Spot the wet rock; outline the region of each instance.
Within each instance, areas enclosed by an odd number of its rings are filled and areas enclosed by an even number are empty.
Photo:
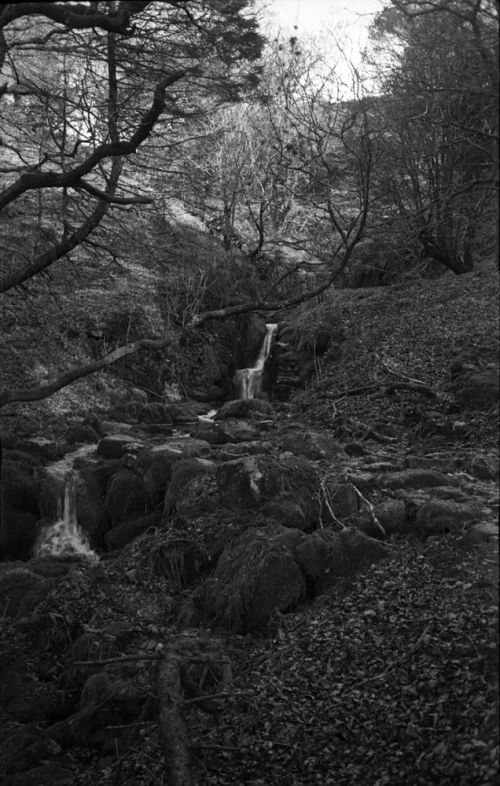
[[[143,443],[139,441],[133,436],[125,434],[111,434],[101,439],[97,447],[97,454],[104,457],[116,459],[121,457],[128,453],[136,454],[144,447]]]

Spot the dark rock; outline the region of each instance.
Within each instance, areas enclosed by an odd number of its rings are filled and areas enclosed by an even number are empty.
[[[9,617],[16,617],[20,606],[25,596],[34,590],[42,590],[46,585],[45,580],[31,571],[24,568],[14,568],[3,573],[0,577],[0,614]]]
[[[306,587],[302,573],[294,558],[293,551],[303,534],[290,529],[276,528],[272,531],[258,529],[245,532],[232,544],[225,549],[219,560],[212,579],[207,582],[207,588],[205,613],[214,623],[238,633],[245,633],[265,626],[275,611],[285,611],[296,605],[305,595]]]
[[[306,458],[291,456],[278,459],[265,455],[255,455],[223,463],[217,470],[217,480],[223,505],[232,510],[248,510],[257,508],[273,499],[289,500],[300,506],[309,529],[316,526],[319,518],[318,490],[319,482],[313,465]]]
[[[285,437],[282,443],[282,448],[295,454],[304,456],[311,460],[319,460],[329,458],[336,455],[346,455],[343,447],[327,435],[308,430],[304,430],[289,434]]]
[[[420,506],[416,512],[415,529],[419,534],[428,535],[435,535],[449,532],[453,533],[462,530],[464,526],[473,523],[477,521],[481,514],[479,507],[474,503],[464,504],[452,501],[444,500],[431,500]]]
[[[470,410],[484,410],[498,405],[499,397],[499,380],[498,369],[494,368],[486,368],[482,369],[476,368],[464,367],[461,374],[456,375],[454,385],[454,394],[459,404],[463,409]]]
[[[125,434],[111,434],[101,439],[97,447],[97,454],[104,457],[116,459],[121,457],[128,453],[136,454],[144,447],[143,443],[139,441],[133,436]]]
[[[260,432],[256,426],[244,420],[231,419],[227,419],[217,424],[217,443],[235,443],[252,441],[258,439]]]
[[[88,423],[83,423],[70,427],[66,432],[65,437],[66,443],[71,446],[83,444],[90,444],[98,442],[100,438],[100,436],[94,427]]]
[[[360,500],[355,488],[351,483],[345,483],[334,487],[332,490],[329,490],[331,501],[335,516],[343,520],[357,513],[360,506]],[[328,509],[323,511],[326,517],[328,513]]]
[[[151,527],[159,526],[162,516],[161,511],[156,511],[148,515],[132,519],[114,527],[105,534],[105,545],[108,550],[121,549],[126,545],[142,534]]]
[[[440,472],[436,470],[426,469],[409,469],[398,472],[382,474],[379,483],[381,487],[390,489],[405,488],[422,488],[436,486],[457,485],[457,480],[451,476]]]
[[[27,560],[31,554],[31,549],[35,541],[40,529],[40,516],[30,512],[25,512],[19,511],[9,505],[2,499],[1,519],[0,530],[0,557]]]
[[[479,456],[475,456],[471,463],[471,474],[478,479],[487,481],[490,480],[495,480],[498,476],[498,465],[495,466],[494,462],[484,457]]]
[[[70,769],[55,763],[46,763],[24,772],[9,776],[4,782],[4,786],[50,786],[71,786],[75,781],[76,774]],[[50,749],[53,755],[60,752],[60,749],[56,748],[54,742]],[[50,755],[49,750],[46,755]]]
[[[147,491],[149,504],[153,509],[160,504],[163,500],[171,478],[173,469],[175,465],[183,456],[183,450],[179,447],[174,447],[167,443],[162,445],[146,448],[139,454],[137,466],[141,473]]]
[[[143,481],[139,474],[127,469],[122,469],[113,475],[108,485],[105,501],[105,505],[112,527],[116,527],[135,515],[144,515],[147,511],[147,492]]]
[[[216,466],[214,462],[196,457],[183,459],[177,463],[173,471],[171,480],[165,500],[165,512],[167,516],[175,516],[176,520],[188,522],[204,513],[214,511],[219,503],[219,494],[215,477]]]
[[[172,425],[174,421],[171,414],[163,404],[156,402],[152,403],[139,405],[135,414],[140,422],[149,423],[161,423],[167,425]]]
[[[64,447],[56,441],[43,437],[33,437],[28,439],[23,439],[18,442],[16,446],[18,450],[28,453],[47,461],[52,461],[56,460],[64,455]]]
[[[344,449],[347,455],[355,457],[356,456],[364,456],[368,454],[368,450],[362,445],[358,443],[354,442],[349,442],[344,445]]]

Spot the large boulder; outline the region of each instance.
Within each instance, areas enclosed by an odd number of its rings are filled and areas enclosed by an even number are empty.
[[[142,442],[129,434],[111,434],[101,439],[97,447],[97,454],[102,457],[114,459],[120,458],[128,453],[137,454],[144,446]]]
[[[378,542],[355,528],[347,528],[337,533],[329,529],[319,530],[309,535],[295,547],[295,557],[306,578],[309,592],[314,595],[322,592],[343,578],[353,575],[364,566],[374,563],[388,556],[388,548],[382,543]]]
[[[145,516],[135,517],[116,526],[107,532],[104,539],[106,548],[109,550],[121,549],[136,538],[143,534],[148,529],[159,525],[161,521],[161,511],[156,511]]]
[[[306,458],[291,456],[283,456],[278,459],[268,455],[259,454],[245,457],[224,463],[217,468],[217,480],[222,504],[231,509],[249,510],[261,507],[273,500],[286,501],[298,506],[306,528],[312,529],[316,527],[319,519],[319,508],[318,497],[319,481],[313,465]]]
[[[132,517],[147,514],[147,492],[144,482],[139,474],[129,469],[121,469],[110,479],[107,489],[105,501],[105,507],[111,523],[111,527],[116,527]]]
[[[174,518],[177,523],[189,523],[202,516],[215,510],[219,503],[219,492],[215,478],[216,467],[215,462],[197,457],[183,459],[177,463],[172,473],[171,481],[166,494],[164,509],[166,519]]]
[[[48,585],[46,580],[26,568],[20,567],[13,567],[9,570],[3,571],[0,577],[0,616],[15,618],[18,614],[24,600],[29,593],[33,597],[36,597],[41,601],[45,595],[45,588],[50,589],[50,585]]]
[[[213,623],[238,633],[244,633],[265,626],[276,610],[283,612],[295,606],[306,595],[306,583],[294,557],[293,550],[303,536],[299,531],[277,527],[272,530],[264,529],[253,529],[243,533],[239,538],[225,549],[219,560],[212,578],[206,582],[204,605],[204,613],[207,619]]]
[[[415,530],[420,534],[426,536],[458,532],[462,531],[466,526],[476,523],[482,514],[479,507],[474,501],[466,504],[448,500],[434,499],[426,502],[417,508],[415,519]]]

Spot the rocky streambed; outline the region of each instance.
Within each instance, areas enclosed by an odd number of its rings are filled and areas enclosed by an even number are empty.
[[[99,770],[102,783],[161,783],[158,779],[121,780],[128,753],[150,731],[159,727],[159,746],[151,772],[165,772],[173,785],[197,774],[192,759],[193,732],[185,719],[187,707],[216,723],[219,695],[246,707],[237,678],[243,651],[259,642],[279,642],[288,624],[359,577],[392,560],[403,543],[447,542],[494,556],[497,550],[497,457],[464,446],[414,451],[399,439],[357,441],[292,423],[285,408],[276,412],[268,402],[260,400],[226,402],[213,419],[201,419],[191,404],[178,408],[177,422],[94,422],[80,438],[94,440],[72,458],[75,519],[97,561],[73,552],[32,556],[41,530],[60,516],[61,480],[53,469],[59,446],[41,441],[8,446],[3,455],[4,506],[1,532],[0,601],[3,618],[1,696],[2,750],[0,772],[8,784],[83,783]]]

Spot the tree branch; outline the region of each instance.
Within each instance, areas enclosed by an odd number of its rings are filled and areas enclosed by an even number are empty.
[[[77,380],[85,377],[111,365],[121,359],[144,349],[151,349],[156,350],[163,349],[171,343],[171,338],[166,337],[161,339],[142,339],[118,348],[97,361],[84,365],[78,366],[62,374],[52,382],[40,386],[36,388],[21,388],[9,390],[0,391],[0,408],[15,401],[36,401],[47,397]]]
[[[111,204],[127,205],[136,204],[150,204],[154,201],[152,198],[144,197],[124,197],[116,196],[91,185],[85,181],[80,180],[72,186],[76,190],[85,190],[91,195]]]
[[[27,191],[37,189],[71,187],[79,182],[81,178],[91,172],[102,159],[109,157],[127,156],[135,152],[139,146],[150,134],[155,124],[165,107],[165,92],[167,88],[184,77],[189,69],[183,69],[174,72],[160,80],[155,87],[151,108],[144,114],[136,131],[128,141],[106,143],[99,145],[89,157],[79,165],[64,173],[50,172],[45,172],[34,174],[24,174],[10,186],[0,193],[0,210]]]
[[[0,26],[2,27],[24,16],[43,16],[70,29],[81,29],[98,28],[112,32],[127,34],[131,16],[141,12],[151,3],[147,2],[119,2],[117,11],[112,11],[108,14],[104,13],[95,13],[93,9],[86,4],[75,3],[27,2],[28,3],[5,4],[0,14]]]

